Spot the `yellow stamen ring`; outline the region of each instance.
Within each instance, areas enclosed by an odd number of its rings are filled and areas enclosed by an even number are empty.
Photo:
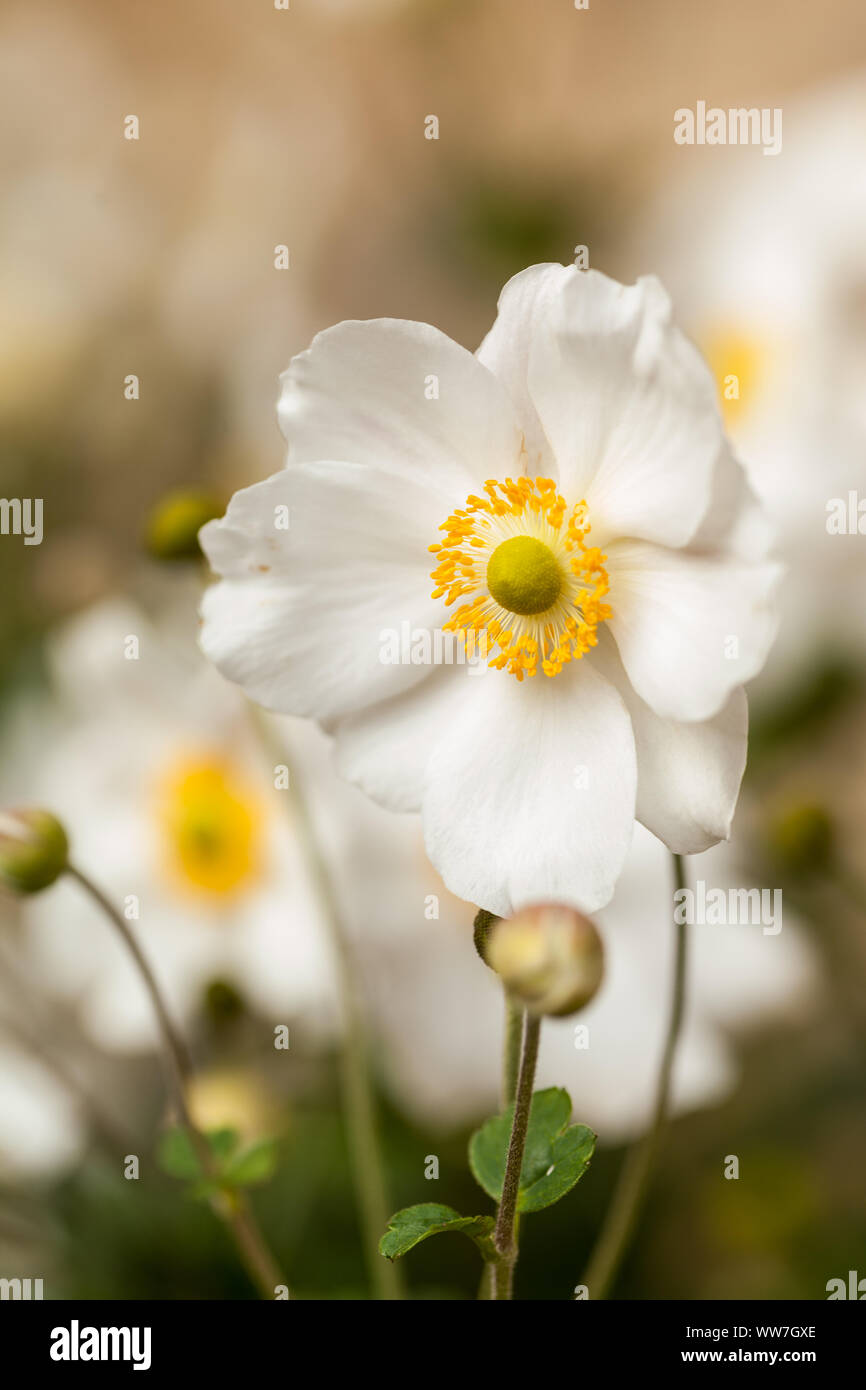
[[[443,597],[449,606],[462,597],[471,599],[458,607],[444,628],[474,642],[482,631],[498,653],[488,664],[498,669],[506,668],[519,679],[536,674],[539,666],[548,677],[558,674],[569,661],[579,659],[597,643],[597,625],[611,616],[611,607],[602,601],[610,588],[601,550],[584,544],[590,529],[583,500],[569,510],[552,479],[523,477],[484,483],[484,498],[473,495],[440,526],[445,540],[428,548],[438,559],[431,576],[435,584],[433,598]]]

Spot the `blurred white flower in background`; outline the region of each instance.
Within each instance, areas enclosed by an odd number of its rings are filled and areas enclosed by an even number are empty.
[[[23,1179],[30,1181],[49,1177],[73,1165],[83,1152],[86,1130],[79,1104],[67,1086],[29,1052],[14,1045],[4,1034],[2,1011],[0,1011],[0,1181]]]
[[[18,716],[14,754],[7,754],[4,776],[7,801],[50,805],[69,831],[74,862],[99,884],[118,908],[140,914],[129,921],[180,1021],[188,1023],[200,1006],[209,983],[230,980],[253,1007],[283,1022],[287,1013],[326,1033],[334,1026],[330,957],[306,871],[273,778],[251,731],[246,706],[201,663],[191,638],[170,625],[159,633],[136,608],[110,601],[71,621],[49,649],[56,699],[38,711],[26,737]],[[65,880],[22,906],[26,935],[46,987],[77,999],[90,1034],[105,1046],[135,1049],[152,1045],[157,1035],[151,1005],[124,946],[80,887]],[[131,640],[138,642],[138,659],[125,658]]]
[[[754,148],[711,150],[689,151],[687,169],[665,183],[654,207],[639,223],[632,258],[653,264],[671,291],[678,316],[710,361],[719,384],[726,424],[753,485],[778,528],[780,550],[789,567],[778,594],[782,617],[779,637],[757,688],[774,695],[793,675],[804,676],[820,654],[834,655],[854,643],[862,654],[866,648],[866,607],[839,599],[866,576],[863,536],[827,534],[827,503],[857,490],[866,495],[866,86],[863,73],[784,107],[784,144],[780,156],[764,160]]]
[[[208,860],[165,857],[185,819],[173,819],[155,791],[171,769],[199,769],[202,748],[229,758],[267,824],[266,802],[285,794],[272,789],[237,693],[205,667],[193,643],[192,593],[148,623],[137,607],[103,603],[67,624],[49,649],[55,684],[51,700],[20,712],[5,736],[4,798],[39,800],[66,817],[75,855],[119,903],[130,891],[141,894],[141,922],[131,922],[176,1011],[188,1022],[209,980],[231,981],[269,1023],[299,1013],[308,1047],[329,1045],[337,1031],[328,939],[282,804],[263,843],[271,857],[256,868],[229,835],[221,848],[218,892],[178,877],[179,861],[201,878]],[[413,1118],[441,1130],[474,1123],[498,1107],[503,1004],[500,982],[476,955],[472,940],[473,909],[448,893],[425,857],[419,817],[387,813],[336,775],[329,738],[305,722],[283,719],[272,724],[304,780],[312,820],[330,866],[361,978],[378,1064],[395,1101]],[[639,1132],[648,1113],[663,1040],[672,971],[672,894],[669,857],[660,842],[639,827],[613,902],[597,916],[606,949],[606,980],[591,1007],[573,1019],[545,1023],[539,1083],[567,1086],[579,1116],[609,1142]],[[730,1032],[801,1008],[813,984],[811,965],[794,923],[787,922],[779,936],[763,936],[759,927],[693,927],[689,1011],[675,1074],[673,1105],[678,1111],[716,1102],[737,1077]],[[30,942],[41,989],[76,1001],[89,1032],[107,1047],[128,1050],[154,1044],[148,998],[106,924],[74,885],[63,885],[21,904],[18,942]],[[735,880],[724,848],[689,860],[689,875],[722,885]],[[236,834],[238,812],[218,780],[204,788]],[[140,661],[123,660],[123,640],[134,632],[140,639]],[[575,1025],[588,1026],[588,1047],[575,1047]],[[185,815],[196,809],[195,795],[179,801]],[[239,874],[236,893],[226,892],[229,872]],[[198,829],[220,830],[219,818]]]
[[[499,1107],[503,994],[496,976],[477,958],[471,943],[472,913],[442,890],[440,921],[423,921],[424,895],[437,891],[434,876],[420,862],[420,834],[414,818],[392,818],[392,838],[404,841],[407,862],[415,836],[417,885],[402,884],[405,906],[388,948],[363,953],[368,990],[386,1044],[381,1057],[397,1096],[420,1119],[445,1125],[469,1123]],[[605,976],[596,999],[572,1019],[544,1020],[537,1084],[566,1086],[574,1104],[576,1118],[596,1129],[603,1144],[633,1137],[644,1128],[652,1109],[668,1017],[673,971],[674,928],[670,855],[656,838],[639,826],[612,903],[594,915],[605,946]],[[734,1035],[775,1019],[796,1022],[810,1009],[816,987],[816,962],[795,922],[787,918],[779,935],[763,935],[760,925],[690,926],[686,1019],[675,1063],[671,1109],[681,1112],[716,1103],[733,1089],[738,1075]],[[700,877],[711,887],[745,886],[725,845],[686,860],[690,884]],[[367,930],[374,933],[379,919],[373,916]],[[383,883],[383,906],[390,891]]]

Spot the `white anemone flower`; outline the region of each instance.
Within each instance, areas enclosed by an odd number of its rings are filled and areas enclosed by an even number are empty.
[[[502,916],[532,900],[561,899],[590,912],[609,900],[630,844],[635,816],[676,852],[698,853],[728,835],[745,761],[747,714],[743,685],[762,667],[775,630],[770,597],[778,568],[767,560],[764,521],[725,439],[711,372],[671,320],[670,301],[654,277],[627,288],[594,271],[544,264],[517,275],[502,291],[496,323],[474,356],[428,325],[394,320],[343,323],[319,335],[284,375],[279,417],[290,447],[285,471],[234,496],[225,518],[202,529],[202,545],[221,580],[204,597],[202,646],[220,670],[266,708],[317,719],[334,735],[341,772],[391,810],[421,810],[428,853],[452,893]],[[432,661],[412,649],[396,662],[389,655],[389,637],[402,631],[431,635]],[[448,648],[449,632],[466,645]]]

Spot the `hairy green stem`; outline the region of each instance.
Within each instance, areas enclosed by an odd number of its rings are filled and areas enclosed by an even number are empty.
[[[647,1134],[627,1155],[618,1183],[583,1281],[591,1299],[603,1299],[608,1296],[639,1219],[666,1125],[674,1059],[684,1016],[687,957],[687,936],[685,923],[676,923],[676,935],[674,976],[667,1034],[659,1072],[654,1110]],[[684,860],[681,855],[673,855],[674,880],[676,891],[685,888]]]
[[[514,1099],[514,1112],[501,1194],[493,1238],[499,1259],[491,1268],[491,1297],[495,1300],[507,1300],[512,1298],[514,1268],[518,1257],[517,1224],[517,1206],[520,1178],[527,1135],[539,1046],[541,1019],[525,1010],[522,1017],[522,1034],[520,1062]]]
[[[520,1062],[523,1027],[523,1011],[506,990],[505,997],[505,1026],[503,1060],[502,1105],[504,1110],[514,1103],[517,1087]]]

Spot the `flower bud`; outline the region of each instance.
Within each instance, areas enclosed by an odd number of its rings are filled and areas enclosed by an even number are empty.
[[[790,872],[803,876],[822,873],[831,868],[835,850],[835,838],[833,822],[824,808],[816,804],[804,803],[788,808],[772,821],[769,828],[769,848],[775,860]]]
[[[254,1069],[243,1065],[231,1066],[216,1065],[196,1073],[188,1082],[188,1104],[194,1123],[204,1132],[228,1129],[235,1131],[244,1143],[255,1142],[274,1132],[285,1122],[267,1085]]]
[[[603,978],[604,958],[601,938],[593,922],[572,908],[555,904],[544,904],[522,909],[513,917],[494,924],[486,944],[486,962],[498,973],[514,999],[535,1014],[558,1016],[568,1015],[583,1007],[595,996]]]
[[[68,866],[68,841],[64,828],[56,818],[48,812],[36,807],[0,812],[0,880],[22,895],[38,892],[54,883]]]
[[[244,1015],[245,1009],[244,1000],[233,984],[223,979],[214,979],[206,987],[203,1002],[203,1010],[209,1021],[216,1026],[232,1023]]]
[[[224,505],[212,495],[200,490],[191,489],[173,492],[164,497],[152,510],[146,524],[144,540],[146,549],[153,558],[167,562],[202,558],[198,539],[198,532],[205,523],[223,514]]]

